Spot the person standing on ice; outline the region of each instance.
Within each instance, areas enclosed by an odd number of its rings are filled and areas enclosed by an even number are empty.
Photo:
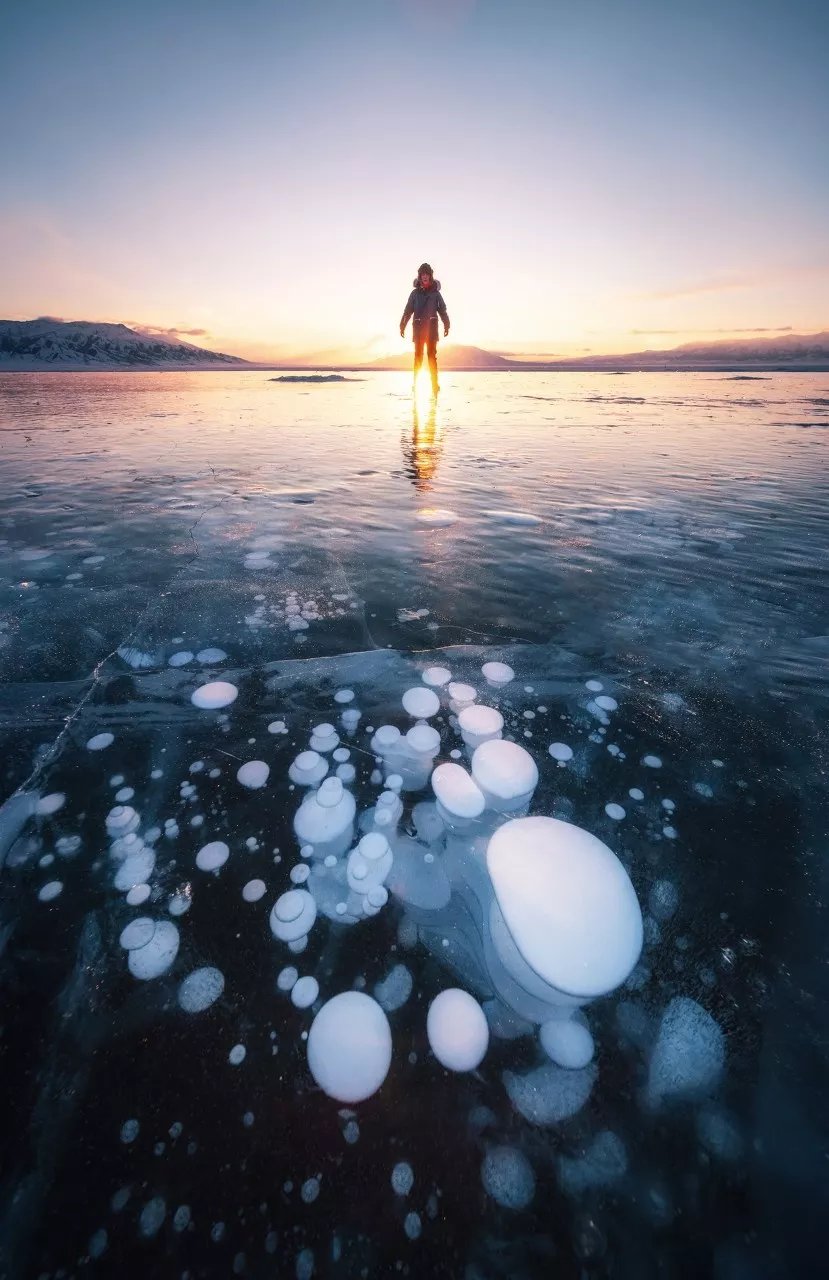
[[[400,333],[403,338],[409,318],[413,317],[414,365],[414,381],[423,362],[424,348],[427,355],[431,377],[433,396],[439,392],[437,360],[438,316],[443,321],[444,337],[448,336],[450,325],[447,309],[440,291],[440,281],[435,279],[432,268],[427,261],[420,266],[400,322]]]

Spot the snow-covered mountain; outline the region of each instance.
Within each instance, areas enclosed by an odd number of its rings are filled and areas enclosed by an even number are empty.
[[[49,316],[28,321],[0,321],[0,370],[86,369],[106,369],[247,367],[248,363],[240,358],[203,349],[176,338],[133,329],[123,324],[60,320]]]

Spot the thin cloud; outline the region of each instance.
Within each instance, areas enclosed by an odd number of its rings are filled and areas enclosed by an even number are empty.
[[[792,326],[777,327],[729,328],[704,328],[698,329],[694,328],[678,329],[644,329],[636,328],[629,330],[630,334],[643,336],[666,335],[681,335],[689,333],[731,334],[738,333],[788,333],[794,331]]]
[[[209,331],[203,328],[190,328],[166,327],[128,322],[128,326],[143,334],[161,336],[170,338],[199,337],[208,335]]]

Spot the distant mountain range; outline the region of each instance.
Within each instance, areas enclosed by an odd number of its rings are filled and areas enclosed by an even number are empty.
[[[123,324],[65,321],[46,316],[30,321],[0,321],[0,370],[44,370],[173,368],[186,369],[205,369],[221,367],[247,367],[247,362],[237,357],[202,349],[179,339],[135,330]]]
[[[367,362],[321,364],[299,357],[291,363],[252,361],[198,347],[171,336],[133,329],[126,325],[41,318],[29,321],[0,321],[0,371],[140,369],[300,369],[365,371],[411,369],[411,347],[401,350],[400,354]],[[829,331],[808,335],[786,334],[772,337],[684,344],[673,349],[538,360],[522,359],[479,348],[448,343],[441,346],[440,361],[443,369],[459,371],[561,371],[710,370],[719,371],[795,369],[829,371]]]

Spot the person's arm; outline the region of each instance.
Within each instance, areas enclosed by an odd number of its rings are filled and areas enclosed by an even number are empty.
[[[401,337],[404,336],[405,329],[408,322],[414,311],[415,290],[411,291],[400,322],[400,331]]]
[[[450,327],[450,323],[447,309],[441,293],[439,291],[437,299],[437,310],[444,324],[444,336],[448,336]]]

